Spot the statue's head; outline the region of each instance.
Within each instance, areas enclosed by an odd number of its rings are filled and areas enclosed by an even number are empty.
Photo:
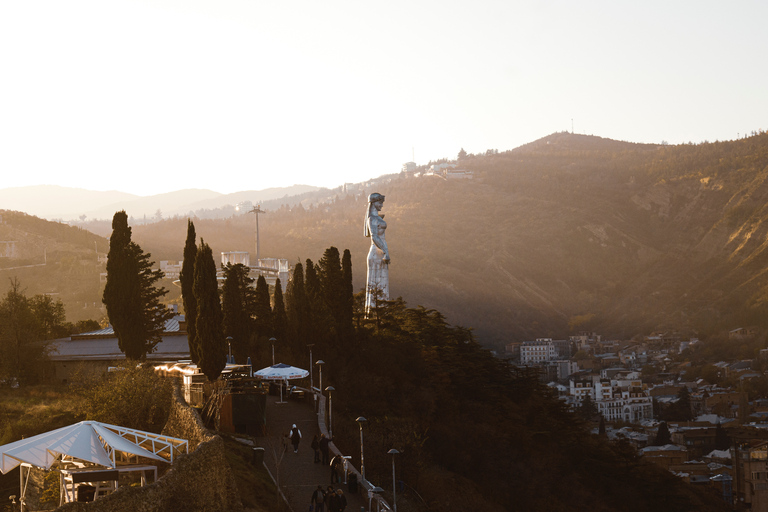
[[[368,201],[369,203],[382,202],[385,200],[385,196],[381,194],[377,193],[373,193],[369,195]]]

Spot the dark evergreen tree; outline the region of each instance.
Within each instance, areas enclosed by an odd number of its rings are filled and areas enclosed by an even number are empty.
[[[311,259],[306,259],[304,269],[305,273],[304,284],[305,295],[307,300],[307,311],[308,313],[306,322],[309,326],[308,330],[313,333],[317,333],[319,330],[328,331],[328,326],[323,324],[324,321],[322,313],[325,309],[316,266]]]
[[[195,343],[199,346],[199,366],[210,381],[216,380],[226,365],[226,345],[223,333],[222,316],[215,265],[211,249],[201,238],[201,242],[196,259],[195,267],[194,292],[197,304],[196,335]]]
[[[273,297],[272,324],[272,335],[278,340],[286,341],[288,334],[288,322],[281,282],[279,278],[276,280]]]
[[[307,258],[305,272],[305,288],[308,304],[310,329],[308,331],[308,335],[312,335],[311,342],[309,338],[304,339],[303,344],[314,343],[318,346],[316,350],[321,354],[323,349],[332,345],[337,339],[337,333],[335,327],[335,323],[327,303],[318,274],[318,267],[309,259]]]
[[[583,399],[580,406],[578,410],[581,417],[587,421],[591,421],[598,413],[598,409],[591,396],[592,395],[587,394]]]
[[[690,421],[693,417],[690,400],[690,393],[687,387],[684,384],[678,393],[678,400],[675,406],[677,415],[677,419],[684,421]]]
[[[198,347],[194,342],[197,312],[197,307],[194,292],[194,269],[197,252],[195,227],[192,221],[188,219],[188,225],[187,236],[183,254],[183,262],[180,274],[180,281],[183,305],[185,316],[188,342],[192,361],[197,364],[199,360]]]
[[[301,352],[301,345],[306,342],[309,332],[307,328],[308,324],[309,309],[304,282],[304,270],[303,266],[299,261],[294,268],[294,272],[286,290],[285,304],[288,322],[287,337],[287,345],[293,356],[298,356]]]
[[[254,307],[253,311],[255,320],[255,334],[256,340],[263,340],[267,339],[273,335],[273,330],[272,309],[270,304],[269,287],[264,276],[260,275],[257,279],[254,300]]]
[[[722,425],[718,422],[716,429],[715,436],[715,450],[728,450],[731,445],[731,441],[728,435]]]
[[[60,338],[69,335],[68,327],[65,322],[66,316],[63,303],[58,299],[55,300],[47,295],[35,295],[29,299],[29,303],[36,321],[36,334],[38,339],[43,340],[48,340],[56,338]]]
[[[15,383],[20,385],[31,384],[39,380],[45,367],[46,353],[45,345],[38,342],[51,338],[46,333],[49,329],[58,330],[60,321],[55,315],[51,319],[54,323],[46,327],[47,320],[35,306],[35,301],[50,300],[50,297],[39,295],[30,299],[24,293],[18,280],[14,277],[10,282],[10,288],[0,303],[0,381],[8,384]]]
[[[653,442],[655,446],[663,446],[671,443],[671,436],[666,422],[662,422],[659,426],[655,437]]]
[[[222,287],[222,316],[224,336],[232,338],[232,351],[236,360],[245,363],[248,344],[253,327],[251,311],[253,307],[251,296],[253,279],[249,275],[250,269],[242,264],[228,264],[224,269],[224,283]]]
[[[606,437],[606,429],[605,418],[601,414],[600,418],[598,430],[598,435],[602,437]]]
[[[131,229],[128,225],[126,211],[115,212],[112,224],[113,231],[110,240],[107,267],[107,281],[103,295],[103,302],[106,307],[108,316],[117,337],[120,348],[129,359],[141,360],[160,342],[166,320],[172,317],[172,313],[159,300],[168,292],[163,287],[158,288],[154,285],[163,275],[162,271],[152,269],[153,264],[148,253],[144,253],[140,246],[131,240]]]
[[[353,319],[354,303],[354,293],[352,269],[352,259],[349,249],[345,249],[342,259],[342,305],[341,303],[339,334],[342,340],[346,344],[354,335]]]
[[[333,321],[333,328],[336,336],[340,336],[344,330],[345,300],[346,296],[340,256],[338,249],[332,246],[326,249],[318,265],[319,269],[318,273],[322,289],[322,294]]]

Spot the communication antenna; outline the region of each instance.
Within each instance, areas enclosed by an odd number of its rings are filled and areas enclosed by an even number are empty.
[[[260,265],[259,261],[260,259],[260,255],[259,232],[259,213],[266,213],[266,211],[262,210],[258,204],[252,210],[247,213],[254,213],[256,216],[256,229],[255,233],[256,241],[256,257],[257,265]]]
[[[571,119],[572,123],[572,134],[574,134],[574,125],[573,118]]]

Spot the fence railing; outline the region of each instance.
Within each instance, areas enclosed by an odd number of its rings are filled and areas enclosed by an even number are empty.
[[[368,508],[369,512],[378,512],[391,511],[392,509],[387,501],[381,495],[374,491],[378,487],[364,479],[358,469],[353,466],[349,461],[349,457],[343,455],[336,445],[331,441],[329,444],[329,450],[335,455],[344,459],[344,482],[347,483],[349,474],[355,474],[361,490],[368,502]],[[308,388],[305,392],[312,396],[316,409],[318,425],[320,432],[330,439],[325,419],[326,403],[326,398],[322,393],[318,393],[314,388],[311,392]]]

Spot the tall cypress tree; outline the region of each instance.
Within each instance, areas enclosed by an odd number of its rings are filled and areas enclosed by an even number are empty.
[[[322,295],[331,315],[334,329],[338,336],[341,337],[344,331],[345,301],[346,297],[344,285],[342,268],[339,252],[337,248],[332,246],[326,249],[318,264],[319,270],[318,272],[322,289]]]
[[[662,422],[658,427],[656,436],[655,437],[653,443],[656,446],[662,446],[671,443],[671,436],[666,422]]]
[[[272,334],[278,341],[284,341],[287,339],[288,325],[288,321],[280,278],[277,278],[273,296],[272,323]]]
[[[195,342],[195,332],[197,313],[197,306],[194,294],[194,269],[197,252],[195,227],[192,221],[188,219],[188,225],[187,236],[183,254],[183,260],[182,269],[180,273],[180,280],[182,297],[187,328],[187,335],[191,359],[196,365],[199,361],[199,349]]]
[[[293,355],[297,355],[301,353],[300,348],[302,343],[306,343],[307,336],[308,332],[307,328],[309,309],[306,294],[304,279],[304,271],[303,266],[299,261],[294,268],[294,272],[286,290],[286,310],[288,321],[288,345]]]
[[[725,430],[719,421],[716,428],[715,437],[715,450],[728,450],[731,445],[731,441],[728,435]]]
[[[194,278],[194,292],[197,304],[196,335],[196,342],[199,348],[199,366],[210,381],[216,380],[226,365],[226,345],[223,333],[221,304],[219,297],[216,270],[211,248],[202,240],[196,258]]]
[[[270,304],[269,287],[264,276],[260,275],[257,279],[254,300],[254,305],[255,329],[257,339],[267,338],[273,335],[272,320],[272,309]]]
[[[332,345],[338,340],[336,324],[327,303],[318,274],[317,267],[310,259],[307,258],[305,272],[305,288],[309,313],[309,324],[308,335],[312,335],[311,342],[309,337],[302,342],[305,344],[312,342],[318,344],[317,350],[321,353],[321,349]]]
[[[224,269],[225,280],[222,289],[222,313],[223,329],[225,337],[232,337],[232,345],[233,354],[238,361],[245,362],[248,342],[253,327],[249,301],[249,294],[253,280],[249,275],[249,268],[242,264],[228,264]]]
[[[339,323],[340,321],[340,336],[343,341],[349,341],[352,337],[354,333],[353,311],[354,309],[354,292],[352,270],[352,259],[349,249],[345,249],[343,255],[341,264],[342,268],[342,297]]]
[[[126,211],[115,212],[112,224],[113,231],[110,240],[107,267],[107,281],[102,300],[106,307],[108,316],[118,339],[119,347],[129,360],[142,360],[162,340],[161,336],[166,322],[173,314],[159,300],[168,292],[164,287],[157,288],[155,284],[164,274],[160,271],[152,268],[153,264],[148,253],[144,253],[140,246],[131,240],[131,229],[128,225]]]

